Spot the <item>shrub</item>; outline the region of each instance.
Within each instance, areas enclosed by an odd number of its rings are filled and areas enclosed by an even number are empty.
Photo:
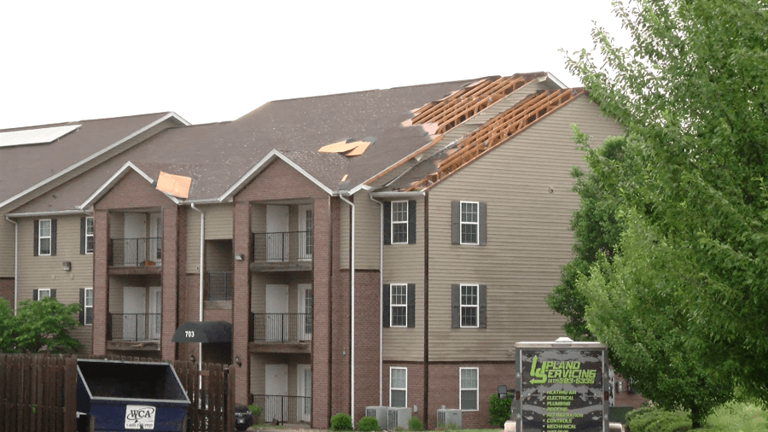
[[[510,418],[511,410],[512,397],[511,393],[507,393],[507,398],[503,399],[499,399],[497,394],[495,393],[490,395],[489,402],[490,402],[488,410],[489,416],[489,424],[500,426],[504,426],[504,423]]]
[[[691,419],[687,413],[680,411],[669,411],[653,408],[655,409],[642,409],[632,413],[633,415],[628,418],[627,423],[632,432],[680,432],[690,430],[692,426]]]
[[[330,425],[331,424],[330,430],[337,431],[349,431],[353,430],[353,427],[351,419],[349,415],[342,413],[337,413],[331,417]]]
[[[458,426],[451,422],[449,423],[438,426],[438,430],[445,431],[452,431],[459,430]]]
[[[409,420],[409,430],[414,431],[422,431],[424,427],[423,428],[423,423],[418,417],[414,416],[412,416]]]
[[[358,423],[358,431],[364,432],[379,431],[380,429],[377,419],[374,417],[368,416],[364,416],[366,417],[362,417]]]
[[[254,419],[254,422],[257,422],[259,417],[260,417],[261,411],[261,407],[254,404],[252,404],[247,406],[248,409],[251,413]]]

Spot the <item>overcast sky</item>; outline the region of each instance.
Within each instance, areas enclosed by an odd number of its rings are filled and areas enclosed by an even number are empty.
[[[579,81],[565,70],[563,50],[592,49],[590,34],[594,20],[623,40],[618,19],[613,16],[610,0],[402,1],[204,1],[39,1],[9,0],[0,2],[0,129],[6,128],[167,111],[173,111],[193,124],[234,120],[265,103],[274,100],[439,82],[521,72],[548,71],[569,86],[580,86]]]

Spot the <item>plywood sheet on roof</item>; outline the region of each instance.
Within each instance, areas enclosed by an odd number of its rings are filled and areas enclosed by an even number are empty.
[[[370,142],[360,141],[356,147],[345,155],[349,157],[362,155],[369,146]]]
[[[156,189],[160,191],[176,197],[185,199],[188,198],[192,179],[189,177],[169,174],[161,171],[158,176]]]
[[[319,152],[324,153],[342,153],[354,149],[357,145],[355,142],[349,143],[345,140],[346,141],[341,141],[324,146],[319,149]]]

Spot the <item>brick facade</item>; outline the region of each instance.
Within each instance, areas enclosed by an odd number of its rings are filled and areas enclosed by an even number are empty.
[[[424,371],[424,366],[423,362],[388,362],[383,363],[382,378],[382,405],[386,406],[390,406],[390,368],[393,367],[407,368],[407,391],[406,402],[407,406],[413,410],[416,406],[416,412],[412,411],[412,415],[416,416],[424,422],[426,413],[424,402],[425,398]],[[378,405],[378,400],[377,403],[368,405]]]
[[[9,306],[12,310],[14,307],[14,290],[15,278],[0,278],[0,298],[4,299],[9,302]]]
[[[380,308],[380,277],[378,271],[356,271],[355,286],[355,411],[354,416],[356,421],[365,415],[364,410],[366,406],[374,406],[379,405],[379,368],[380,346],[379,340]],[[420,381],[423,389],[423,372]]]

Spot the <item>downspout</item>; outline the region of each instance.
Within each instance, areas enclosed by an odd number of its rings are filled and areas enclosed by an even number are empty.
[[[12,220],[7,216],[4,218],[9,222],[15,225],[15,238],[14,261],[14,303],[13,305],[14,317],[17,313],[18,285],[18,223]]]
[[[379,330],[379,401],[378,406],[382,406],[383,400],[383,313],[381,312],[383,309],[383,252],[383,233],[379,234],[380,250],[380,262],[379,266],[380,282],[379,284],[380,288],[380,298],[379,317],[380,321]],[[374,199],[370,193],[369,198],[380,206],[380,230],[383,225],[384,210],[383,202]]]
[[[200,243],[199,250],[200,248],[199,267],[199,321],[203,322],[203,302],[204,280],[204,240],[205,218],[204,212],[197,208],[194,203],[191,203],[191,208],[199,213],[200,213]],[[202,343],[198,343],[198,370],[202,371]],[[202,385],[202,380],[200,380],[200,384]]]
[[[355,205],[344,197],[340,190],[339,198],[351,207],[351,219],[350,228],[351,232],[350,237],[351,244],[350,257],[350,274],[351,296],[351,344],[350,348],[351,364],[351,390],[350,394],[351,404],[351,417],[352,423],[354,426],[355,404]]]

